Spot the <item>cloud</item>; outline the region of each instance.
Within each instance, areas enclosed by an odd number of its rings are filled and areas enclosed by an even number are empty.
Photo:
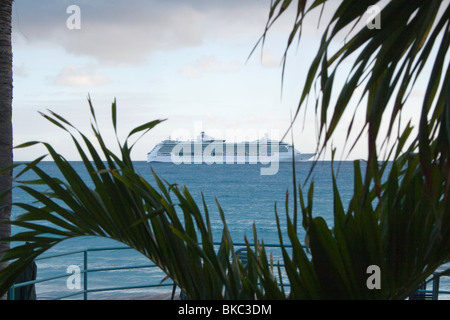
[[[198,69],[191,65],[185,65],[187,66],[183,66],[180,70],[179,68],[178,73],[186,77],[191,78],[196,78],[200,77],[200,73]]]
[[[213,54],[212,56],[209,56],[201,58],[197,60],[196,65],[200,70],[207,72],[231,72],[236,71],[240,69],[241,65],[239,62],[235,61],[227,62],[228,63],[220,62],[216,58]]]
[[[281,59],[276,57],[272,52],[265,50],[267,51],[264,51],[262,56],[261,61],[262,66],[270,68],[276,67],[276,68],[280,67],[281,63]]]
[[[173,0],[169,1],[155,0],[138,0],[116,1],[98,0],[94,1],[82,0],[43,0],[37,1],[15,0],[14,4],[13,21],[13,39],[18,43],[51,44],[63,47],[69,54],[89,56],[103,62],[134,64],[144,61],[149,54],[158,50],[170,50],[192,46],[198,46],[209,40],[227,37],[253,36],[256,41],[263,31],[267,17],[270,1],[252,0],[241,1],[237,0],[222,1],[218,0]],[[66,12],[68,7],[74,3],[80,8],[80,29],[69,30],[66,23],[72,14]]]
[[[25,65],[24,64],[18,65],[14,64],[13,67],[13,73],[14,77],[18,77],[16,76],[23,77],[27,77],[29,73]]]
[[[242,64],[236,61],[230,61],[226,62],[217,60],[217,56],[211,55],[202,57],[197,60],[192,64],[186,65],[179,70],[178,69],[178,73],[184,76],[189,77],[199,77],[205,73],[221,73],[234,72],[240,70]]]
[[[71,66],[66,67],[53,79],[53,83],[59,85],[74,87],[93,87],[103,85],[109,83],[111,80],[106,76],[102,74],[83,69],[80,69],[76,67],[71,65]]]

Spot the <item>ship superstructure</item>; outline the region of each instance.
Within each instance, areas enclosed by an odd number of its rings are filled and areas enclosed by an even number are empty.
[[[313,157],[315,153],[301,153],[286,142],[267,139],[267,138],[255,141],[235,142],[227,142],[224,140],[219,140],[209,137],[202,131],[199,138],[195,140],[182,141],[167,139],[156,145],[147,155],[147,162],[172,162],[177,164],[184,163],[190,163],[195,164],[202,163],[206,163],[210,164],[215,163],[238,164],[248,163],[253,164],[259,163],[266,164],[273,161],[284,162],[291,162],[294,156],[295,161],[305,161]]]

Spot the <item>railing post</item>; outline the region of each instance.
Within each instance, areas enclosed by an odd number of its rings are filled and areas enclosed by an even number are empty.
[[[87,248],[84,252],[84,278],[83,276],[84,282],[84,300],[87,300],[88,296],[87,298],[88,291],[87,293],[88,287],[88,271],[87,273],[88,267],[88,252]]]
[[[439,291],[440,281],[440,274],[436,272],[434,273],[433,274],[433,278],[432,295],[432,300],[438,300]]]
[[[15,285],[13,284],[9,290],[9,300],[15,300]]]

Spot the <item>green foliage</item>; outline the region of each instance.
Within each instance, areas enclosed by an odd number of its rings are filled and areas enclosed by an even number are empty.
[[[355,170],[354,194],[347,212],[342,206],[336,185],[334,187],[334,228],[332,233],[321,218],[312,218],[310,207],[303,206],[303,224],[309,235],[312,256],[321,286],[328,289],[323,297],[336,298],[404,298],[440,264],[449,261],[449,249],[450,131],[450,73],[448,59],[450,44],[450,5],[444,1],[399,0],[386,3],[374,0],[340,2],[326,23],[326,27],[320,45],[307,74],[295,116],[306,106],[310,94],[320,89],[316,97],[316,110],[319,126],[318,148],[322,152],[332,137],[346,110],[354,113],[347,127],[347,141],[354,127],[356,111],[349,102],[356,97],[358,103],[356,109],[365,103],[365,123],[352,145],[351,150],[367,129],[368,157],[365,175],[363,179],[356,161]],[[266,28],[261,38],[263,44],[272,25],[291,7],[296,13],[295,23],[289,35],[283,62],[283,75],[288,51],[297,35],[300,42],[305,17],[322,6],[322,11],[331,1],[277,0],[272,2]],[[413,127],[409,121],[405,127],[401,122],[401,114],[418,82],[424,80],[426,84],[416,136],[412,136]],[[380,290],[366,291],[363,280],[367,278],[366,269],[370,265],[377,265],[381,268],[383,282]],[[376,5],[379,9],[380,28],[368,28],[363,20],[370,5]],[[379,164],[380,145],[385,147],[387,156],[392,162]],[[383,120],[389,123],[386,135],[380,135]],[[340,72],[344,64],[351,65],[350,72]],[[336,78],[346,79],[341,87],[335,83]],[[334,103],[330,97],[338,95]],[[345,41],[339,40],[346,34]]]
[[[335,53],[329,54],[330,45],[336,37],[362,18],[368,7],[378,1],[342,1],[328,24],[316,56],[309,70],[296,114],[304,105],[316,81],[322,91],[316,102],[320,128],[321,150],[326,146],[358,88],[364,89],[358,103],[366,102],[365,128],[368,134],[368,161],[364,174],[358,161],[354,162],[354,193],[347,209],[342,203],[333,170],[334,225],[331,230],[322,217],[313,217],[314,182],[306,194],[300,185],[294,195],[295,206],[292,219],[286,203],[287,237],[281,231],[280,216],[276,208],[275,213],[282,253],[283,267],[274,263],[254,230],[254,248],[247,243],[248,263],[245,268],[236,256],[223,211],[217,202],[223,225],[219,247],[214,247],[208,210],[205,200],[199,207],[187,189],[162,181],[154,172],[155,188],[134,171],[130,155],[134,143],[129,146],[129,139],[139,133],[144,134],[160,122],[156,120],[133,129],[123,144],[117,139],[121,155],[114,154],[106,145],[97,127],[93,105],[89,103],[94,122],[92,127],[100,153],[85,135],[60,116],[53,113],[44,116],[51,122],[69,133],[91,177],[93,188],[83,181],[73,167],[47,143],[30,142],[18,147],[27,147],[40,143],[45,146],[65,181],[49,176],[38,167],[41,157],[26,165],[16,178],[30,169],[40,178],[20,183],[18,187],[36,199],[36,204],[15,203],[26,212],[10,224],[27,229],[1,241],[29,242],[12,248],[2,259],[12,261],[8,267],[0,272],[0,295],[5,292],[30,261],[64,239],[88,235],[112,238],[132,247],[153,261],[192,299],[405,299],[440,265],[450,261],[450,90],[447,54],[450,47],[450,5],[440,1],[401,0],[388,2],[381,12],[381,29],[362,28],[354,31]],[[392,146],[386,149],[390,162],[379,162],[377,144],[384,115],[390,123],[382,145],[392,137],[395,125],[410,93],[429,60],[432,65],[422,106],[417,135],[413,136],[413,126],[409,123],[397,132]],[[296,35],[300,36],[304,17],[328,1],[314,0],[308,8],[306,0],[297,0],[296,20],[287,42],[287,51]],[[271,4],[268,22],[262,40],[272,25],[295,1],[277,0]],[[353,55],[352,67],[344,85],[339,89],[336,103],[331,103],[339,68]],[[381,283],[379,288],[371,289],[368,285],[370,266],[379,266]],[[302,226],[307,233],[307,248],[298,239],[297,203],[302,212]],[[117,111],[115,101],[112,105],[112,126],[117,129]],[[34,189],[34,185],[45,185],[48,190],[44,193]],[[353,127],[354,117],[347,126],[348,138]],[[290,288],[281,285],[286,279]]]
[[[154,188],[135,172],[130,156],[133,145],[129,146],[129,138],[136,134],[148,131],[162,121],[158,120],[147,123],[132,130],[123,144],[118,141],[121,155],[117,156],[107,147],[97,126],[94,109],[89,101],[94,123],[92,127],[100,152],[87,137],[59,115],[52,113],[43,116],[69,134],[77,150],[90,177],[93,187],[83,180],[75,169],[47,143],[32,142],[21,145],[16,148],[28,147],[40,143],[45,146],[65,181],[52,177],[39,168],[39,163],[44,157],[40,157],[26,166],[15,178],[30,170],[36,174],[38,179],[31,181],[21,181],[17,186],[36,200],[36,204],[16,203],[14,205],[26,211],[10,224],[26,229],[2,241],[26,242],[14,247],[4,255],[3,260],[12,260],[8,267],[0,272],[0,292],[4,293],[31,261],[56,244],[66,239],[83,236],[96,236],[110,238],[121,242],[137,250],[154,262],[183,289],[190,298],[205,299],[235,299],[243,297],[241,285],[242,267],[234,255],[233,244],[221,210],[224,227],[221,242],[216,255],[207,208],[204,202],[204,217],[187,189],[165,183],[154,173],[154,177],[158,188]],[[116,102],[112,104],[113,125],[116,130]],[[45,185],[48,189],[44,192],[37,191],[35,185]],[[176,207],[182,210],[184,223],[180,219]],[[79,138],[71,133],[71,129],[77,131]]]
[[[406,155],[393,162],[386,180],[379,191],[375,185],[366,193],[359,163],[355,161],[354,194],[346,211],[343,207],[333,170],[334,228],[330,230],[322,217],[313,217],[312,206],[314,183],[312,182],[305,199],[300,185],[298,195],[303,225],[308,234],[309,249],[304,247],[298,237],[297,228],[286,209],[288,243],[284,238],[277,209],[275,213],[282,253],[282,266],[275,266],[262,241],[254,248],[247,243],[248,261],[245,269],[236,255],[223,211],[217,202],[223,225],[222,235],[217,248],[214,244],[208,208],[204,200],[201,206],[197,205],[187,188],[164,182],[153,172],[156,188],[135,172],[130,156],[129,138],[138,133],[148,131],[161,121],[152,121],[131,131],[124,144],[119,143],[121,156],[117,156],[106,145],[96,125],[94,110],[91,106],[94,123],[92,127],[101,155],[86,135],[72,127],[68,121],[55,113],[43,116],[69,134],[90,176],[93,187],[83,180],[70,164],[47,143],[43,143],[65,180],[50,176],[38,167],[43,156],[28,164],[17,174],[16,179],[30,169],[39,177],[31,181],[21,181],[17,186],[36,200],[35,204],[13,203],[26,212],[10,223],[25,230],[3,240],[22,243],[9,250],[3,259],[11,261],[8,267],[0,272],[0,293],[4,293],[31,261],[56,244],[66,239],[83,236],[107,237],[121,242],[137,250],[155,263],[192,299],[404,299],[441,264],[449,260],[450,244],[449,203],[445,199],[445,186],[439,183],[443,178],[439,167],[432,168],[436,193],[430,194],[419,164],[418,155]],[[380,266],[382,283],[380,289],[369,289],[367,268],[372,265]],[[45,185],[47,190],[43,193],[34,186]],[[29,147],[39,142],[31,142],[17,147]],[[284,282],[287,277],[289,289],[279,284]],[[254,242],[259,243],[255,227]],[[112,114],[116,114],[116,106],[113,102]],[[69,129],[77,131],[78,139]],[[117,124],[113,115],[113,127]],[[382,170],[389,168],[383,164]]]
[[[316,99],[316,110],[319,119],[320,137],[324,137],[323,148],[331,138],[345,111],[354,107],[349,103],[352,98],[357,97],[359,105],[365,103],[366,116],[364,129],[368,129],[369,161],[377,161],[377,139],[384,116],[389,124],[387,134],[381,138],[387,141],[394,132],[396,120],[400,121],[401,112],[405,106],[411,92],[417,85],[418,79],[422,76],[427,84],[423,102],[418,136],[414,142],[419,142],[421,158],[426,159],[430,143],[439,136],[438,147],[432,155],[437,156],[442,152],[447,158],[450,144],[448,106],[449,83],[448,54],[450,46],[450,5],[444,1],[398,0],[385,3],[376,0],[342,1],[325,23],[326,27],[319,47],[308,72],[294,119],[298,116],[300,109],[305,108],[308,97],[313,91],[316,81],[320,93]],[[301,39],[304,20],[310,13],[320,8],[325,9],[332,0],[316,0],[312,1],[300,0],[277,0],[272,3],[266,28],[261,40],[264,42],[270,28],[291,6],[296,13],[295,23],[288,37],[283,64],[285,69],[287,53],[295,38]],[[370,28],[366,26],[367,10],[372,5],[379,7],[380,28]],[[352,67],[349,72],[341,73],[340,68],[346,63]],[[350,123],[346,124],[349,136],[355,120],[355,113]],[[339,77],[346,80],[340,87],[334,80]],[[332,103],[330,97],[337,94],[336,102]],[[333,45],[337,46],[334,52],[330,52]],[[327,18],[321,14],[321,23]],[[432,72],[428,72],[427,61]],[[357,140],[362,136],[360,131]],[[361,94],[355,90],[362,90]],[[345,36],[345,41],[340,40]]]

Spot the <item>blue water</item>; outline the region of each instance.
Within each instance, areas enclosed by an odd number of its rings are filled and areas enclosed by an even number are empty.
[[[287,191],[290,196],[289,208],[292,215],[292,165],[288,163],[281,163],[277,175],[260,175],[260,165],[219,165],[179,165],[156,163],[151,165],[159,177],[169,182],[187,186],[194,198],[201,204],[201,194],[203,193],[210,214],[215,240],[219,241],[222,228],[222,224],[215,201],[217,199],[225,213],[226,220],[234,242],[243,242],[245,237],[253,241],[253,224],[256,225],[259,240],[275,244],[279,243],[274,211],[275,203],[284,229],[286,209],[285,204]],[[128,286],[160,282],[165,276],[154,268],[128,271],[98,272],[89,275],[89,288]],[[318,162],[310,179],[314,180],[314,199],[313,214],[324,218],[332,228],[333,199],[332,195],[331,162]],[[103,268],[115,266],[145,265],[152,263],[132,249],[107,252],[89,252],[88,264],[89,268]],[[79,254],[55,259],[38,261],[38,280],[67,272],[67,267],[71,265],[83,266],[83,255]],[[94,237],[83,237],[64,241],[53,248],[49,254],[103,247],[124,246],[109,239]],[[334,164],[340,193],[345,207],[347,205],[353,192],[353,162],[340,162]],[[77,289],[68,289],[66,279],[57,279],[44,284],[38,284],[36,288],[39,299],[44,299],[74,292]],[[90,293],[89,298],[109,298],[124,295],[139,295],[159,292],[158,289],[137,289],[129,291],[112,291],[105,293]],[[297,183],[303,184],[310,171],[312,162],[301,162],[296,164]],[[148,163],[144,162],[135,162],[136,170],[150,182],[155,183]],[[13,202],[31,202],[30,197],[19,189],[14,189]],[[55,165],[51,162],[45,162],[40,165],[44,171],[53,176],[59,176]],[[84,169],[81,162],[72,162],[73,166],[83,175]],[[299,238],[304,239],[304,232],[300,225],[299,230]],[[21,213],[17,208],[13,208],[13,218]],[[309,180],[306,184],[304,194],[309,187]],[[24,176],[20,178],[26,180],[31,177]],[[166,287],[165,292],[170,291],[170,287]]]

